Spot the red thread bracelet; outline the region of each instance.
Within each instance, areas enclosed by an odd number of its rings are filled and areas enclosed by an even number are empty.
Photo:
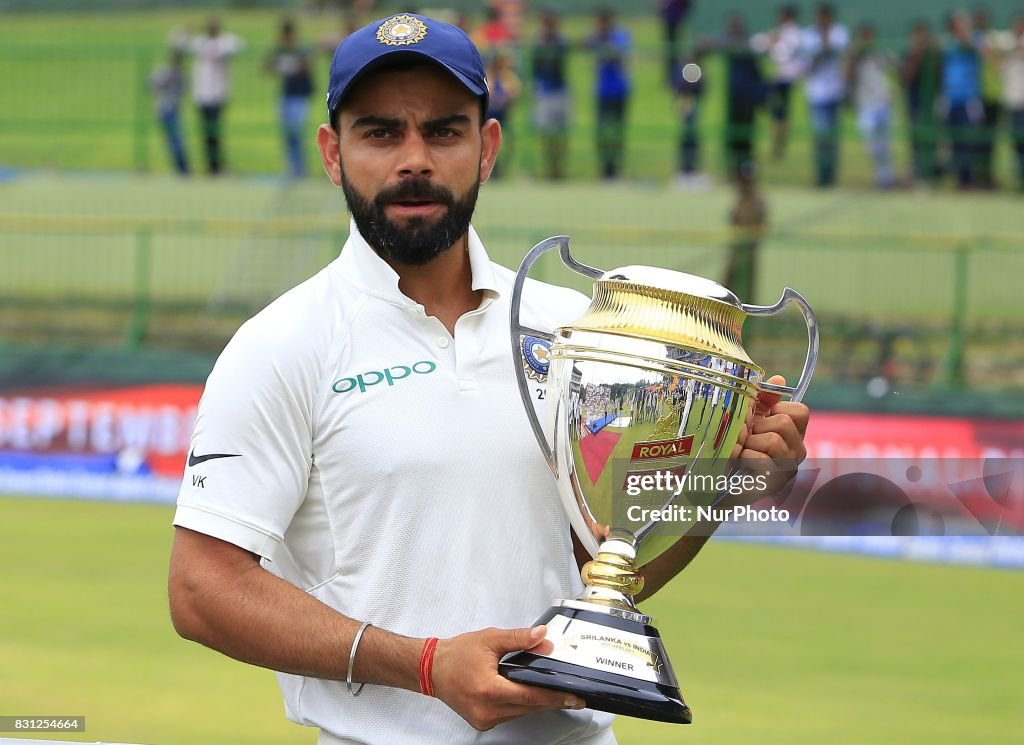
[[[420,660],[419,667],[420,687],[421,693],[430,697],[434,697],[434,693],[432,679],[432,668],[436,646],[438,642],[438,638],[432,636],[425,641]]]

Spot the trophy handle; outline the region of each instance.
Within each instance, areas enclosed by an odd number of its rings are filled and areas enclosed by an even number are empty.
[[[788,397],[797,402],[801,401],[809,386],[816,365],[819,352],[819,329],[814,312],[803,296],[792,288],[786,287],[780,300],[775,304],[770,306],[742,305],[742,309],[750,316],[774,316],[790,303],[795,303],[801,311],[807,327],[808,341],[808,348],[800,378],[796,386],[779,385],[762,382],[758,384],[759,389],[780,394]]]
[[[554,334],[525,326],[520,322],[520,310],[523,289],[529,270],[541,255],[555,248],[559,249],[561,258],[566,267],[592,279],[601,276],[601,271],[578,262],[571,256],[569,249],[569,236],[552,236],[535,245],[524,258],[517,273],[513,287],[510,306],[510,337],[517,384],[531,427],[551,471],[557,476],[557,468],[552,445],[548,441],[534,408],[524,368],[519,362],[522,352],[521,346],[524,337],[533,336],[550,342],[554,342]]]

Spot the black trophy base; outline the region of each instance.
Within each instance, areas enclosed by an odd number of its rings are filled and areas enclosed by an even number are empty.
[[[518,683],[568,692],[584,700],[588,708],[611,713],[657,721],[684,724],[692,723],[692,712],[683,700],[680,691],[677,687],[595,669],[523,651],[506,655],[499,663],[499,672],[503,677]],[[652,636],[660,636],[654,627],[617,618],[613,620],[599,613],[563,608],[554,608],[538,620],[538,624],[547,623],[555,614],[572,616],[584,620],[602,622],[607,625]]]

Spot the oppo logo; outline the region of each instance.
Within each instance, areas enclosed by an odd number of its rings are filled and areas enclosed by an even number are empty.
[[[353,377],[348,377],[337,380],[332,386],[333,391],[340,394],[348,393],[356,389],[361,393],[365,393],[369,387],[386,382],[389,387],[413,374],[422,375],[430,374],[436,370],[436,364],[431,361],[419,361],[410,366],[401,365],[389,367],[381,371],[368,371]]]

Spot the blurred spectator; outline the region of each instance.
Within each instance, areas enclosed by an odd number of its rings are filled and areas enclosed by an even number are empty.
[[[767,220],[766,205],[758,192],[756,169],[751,163],[740,169],[737,175],[736,184],[737,201],[730,213],[730,224],[732,228],[732,238],[725,270],[724,286],[733,291],[740,300],[748,303],[753,302],[756,286],[757,254]]]
[[[342,12],[355,18],[358,22],[357,28],[362,26],[368,13],[372,11],[376,0],[307,0],[304,4],[308,10],[311,4],[312,9],[322,13],[326,11]],[[243,0],[236,0],[235,5],[243,4]]]
[[[676,78],[676,71],[680,63],[680,36],[685,37],[685,29],[686,21],[693,8],[694,0],[658,0],[658,8],[662,21],[665,43],[665,60],[667,68],[668,81],[672,84]]]
[[[680,60],[681,64],[674,72],[673,86],[678,96],[678,104],[681,123],[681,131],[679,143],[677,185],[682,188],[706,188],[710,183],[708,177],[700,171],[701,162],[699,123],[700,102],[704,87],[703,72],[701,64],[704,57],[703,48],[698,48],[697,54],[687,60]]]
[[[332,58],[337,46],[352,33],[360,27],[355,24],[354,16],[350,15],[343,18],[340,22],[335,32],[327,32],[321,35],[316,43],[317,52],[329,58]]]
[[[489,102],[487,118],[494,118],[505,127],[511,110],[519,97],[521,89],[521,83],[510,61],[510,53],[498,51],[492,56],[486,67],[487,80],[489,91]],[[503,161],[511,156],[513,141],[509,128],[503,141],[504,158],[499,156],[492,170],[492,177],[499,178],[503,170]]]
[[[977,170],[974,162],[977,151],[978,131],[985,119],[981,97],[981,61],[973,40],[970,16],[961,10],[951,17],[952,37],[944,50],[942,88],[947,123],[952,144],[952,166],[956,176],[958,188],[970,189],[974,182],[973,177]]]
[[[907,50],[902,62],[901,77],[906,96],[913,179],[919,184],[929,184],[934,182],[938,175],[937,151],[938,135],[936,116],[942,63],[940,50],[926,21],[920,20],[913,23]]]
[[[514,40],[511,30],[507,27],[500,11],[495,6],[489,6],[486,12],[486,18],[484,22],[472,36],[473,39],[485,61],[504,51],[508,50],[513,46]]]
[[[187,155],[181,134],[180,115],[180,103],[185,87],[184,52],[179,46],[171,49],[169,61],[152,72],[150,79],[150,86],[155,96],[155,110],[161,125],[173,164],[179,174],[188,175],[189,169]]]
[[[895,66],[890,56],[877,47],[875,27],[869,23],[864,23],[858,29],[857,38],[852,46],[847,62],[847,74],[857,115],[858,127],[865,139],[874,168],[874,182],[876,187],[889,188],[895,184],[891,163],[890,136],[892,97],[889,75]]]
[[[534,126],[539,136],[546,175],[551,179],[560,179],[565,177],[565,162],[570,102],[567,78],[568,41],[561,35],[559,17],[555,11],[549,9],[542,12],[540,20],[541,26],[540,35],[532,51],[531,66],[533,85],[533,116]]]
[[[597,12],[595,33],[586,42],[596,57],[597,148],[602,178],[615,180],[621,172],[625,142],[625,124],[631,85],[626,68],[630,49],[630,38],[627,29],[616,25],[613,11],[604,7]]]
[[[1003,101],[1008,119],[1010,133],[1016,157],[1018,188],[1024,192],[1024,11],[1015,17],[1011,30],[1002,36],[997,46],[1002,75],[1003,93]]]
[[[773,157],[779,159],[784,156],[788,137],[790,95],[793,85],[803,73],[802,43],[803,34],[798,24],[798,8],[794,5],[785,5],[779,8],[776,27],[770,31],[754,35],[752,42],[753,49],[759,53],[767,53],[772,63],[773,71],[768,90],[767,104],[773,120]]]
[[[975,162],[975,181],[979,187],[987,189],[995,188],[994,165],[995,145],[1001,110],[1002,84],[995,46],[998,33],[991,28],[991,20],[989,10],[983,6],[978,6],[975,10],[973,16],[975,46],[981,56],[981,86],[982,120],[978,134],[977,152]]]
[[[820,187],[830,187],[836,183],[839,149],[838,124],[839,107],[845,95],[842,60],[850,36],[846,27],[836,22],[834,10],[831,4],[823,3],[817,6],[815,24],[804,31],[803,51],[805,58],[806,75],[805,92],[809,103],[814,140],[815,184]]]
[[[313,91],[312,68],[312,53],[310,49],[299,44],[294,24],[290,19],[282,22],[278,44],[269,54],[265,62],[265,69],[281,78],[281,89],[279,113],[289,173],[293,178],[302,178],[306,172],[303,151],[306,123],[310,97]]]
[[[765,102],[766,87],[760,69],[758,60],[751,45],[743,18],[739,13],[733,13],[728,16],[726,29],[714,46],[723,53],[726,66],[727,86],[726,139],[726,152],[730,177],[738,177],[740,169],[752,166],[754,159],[755,122],[757,110]]]
[[[219,19],[213,18],[208,21],[205,34],[193,37],[188,47],[194,57],[192,72],[193,97],[198,107],[202,123],[207,167],[209,174],[222,173],[224,162],[222,152],[222,116],[230,94],[229,60],[244,48],[244,42],[236,35],[222,32]]]
[[[524,5],[524,0],[490,0],[490,7],[496,9],[504,26],[507,30],[511,38],[512,44],[518,44],[521,38],[525,12]]]

